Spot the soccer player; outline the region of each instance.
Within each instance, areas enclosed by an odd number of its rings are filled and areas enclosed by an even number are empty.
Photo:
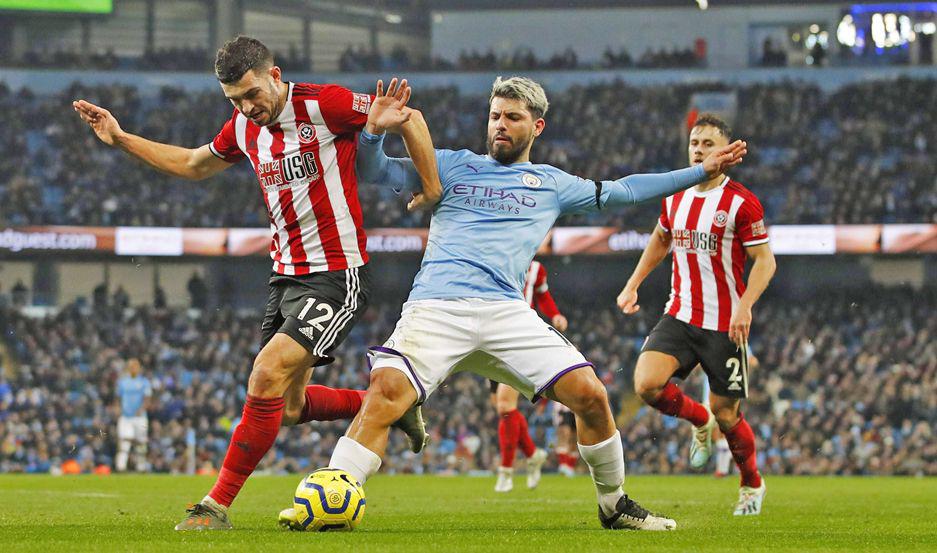
[[[433,214],[427,249],[407,303],[392,335],[384,344],[370,349],[371,381],[361,409],[333,452],[329,467],[345,470],[362,483],[378,471],[386,445],[389,425],[414,405],[422,404],[453,371],[467,370],[510,385],[534,401],[544,396],[567,405],[575,414],[580,455],[592,474],[599,504],[598,515],[602,526],[609,529],[673,530],[675,521],[651,514],[623,493],[624,458],[621,440],[611,413],[605,389],[590,364],[563,335],[543,321],[523,300],[522,282],[536,250],[560,215],[619,207],[667,195],[708,180],[741,161],[746,146],[741,140],[712,152],[701,165],[658,175],[634,175],[615,181],[592,181],[572,176],[552,166],[530,163],[529,155],[534,139],[543,132],[548,104],[542,86],[522,76],[495,80],[490,100],[487,131],[488,156],[466,151],[436,150],[443,195]],[[363,180],[373,182],[389,181],[397,189],[418,189],[420,181],[410,159],[390,159],[383,153],[383,126],[370,123],[359,139],[359,171]],[[380,115],[373,109],[369,119]]]
[[[147,412],[149,399],[152,393],[151,385],[147,378],[141,375],[141,364],[137,358],[129,358],[126,364],[126,374],[119,379],[116,386],[116,394],[119,400],[120,415],[117,426],[118,444],[118,451],[115,463],[116,472],[123,472],[127,470],[129,454],[132,446],[136,455],[134,467],[138,473],[147,470],[147,459],[148,421]]]
[[[735,515],[759,515],[765,493],[765,483],[757,468],[754,433],[740,411],[740,400],[748,396],[748,340],[752,317],[752,307],[767,287],[777,267],[769,245],[762,206],[752,192],[720,171],[690,190],[682,191],[664,199],[658,224],[631,277],[616,300],[625,315],[639,311],[637,290],[646,277],[673,249],[672,290],[662,318],[649,335],[639,357],[634,376],[635,389],[645,402],[663,413],[690,421],[695,428],[690,454],[690,466],[704,467],[711,455],[713,430],[717,423],[724,434],[742,477]],[[714,115],[702,115],[690,131],[688,152],[690,165],[698,168],[711,153],[721,151],[730,141],[729,125]],[[710,382],[710,410],[684,394],[670,378],[685,378],[700,363]],[[753,262],[747,285],[742,276],[747,255]]]
[[[530,490],[536,488],[541,478],[541,468],[547,457],[546,451],[540,448],[536,448],[530,435],[526,418],[518,409],[519,392],[508,385],[490,379],[492,399],[499,416],[498,434],[501,457],[501,463],[498,469],[498,477],[495,487],[495,492],[510,492],[513,488],[513,465],[518,445],[527,457],[527,485]],[[542,264],[536,260],[531,262],[527,271],[523,288],[525,300],[532,309],[537,309],[550,320],[552,326],[560,332],[565,332],[568,325],[566,318],[560,312],[549,290],[546,270]]]
[[[285,82],[269,50],[258,40],[240,36],[221,46],[215,60],[215,72],[225,96],[234,106],[232,115],[211,143],[192,149],[154,142],[122,130],[116,118],[108,111],[81,99],[72,106],[102,141],[165,173],[193,180],[205,179],[247,158],[257,175],[271,224],[273,271],[269,283],[270,294],[262,326],[262,347],[252,366],[241,423],[235,428],[217,482],[201,502],[191,507],[176,530],[231,529],[226,512],[248,477],[275,441],[280,426],[353,417],[360,407],[363,392],[307,385],[314,367],[333,362],[331,354],[362,315],[369,299],[370,275],[355,168],[357,133],[365,124],[373,98],[368,94],[356,94],[340,86]],[[398,126],[421,174],[428,175],[421,201],[431,204],[440,193],[431,140],[421,120]],[[397,423],[408,433],[413,451],[421,451],[426,437],[419,411],[411,411]],[[381,101],[398,101],[393,95]]]

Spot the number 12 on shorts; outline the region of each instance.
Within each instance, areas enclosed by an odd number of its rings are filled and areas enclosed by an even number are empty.
[[[323,302],[317,302],[316,298],[308,297],[305,305],[298,315],[298,319],[305,322],[320,332],[324,331],[324,323],[330,320],[334,315],[333,307],[327,303]],[[321,314],[307,320],[306,316],[313,307]]]

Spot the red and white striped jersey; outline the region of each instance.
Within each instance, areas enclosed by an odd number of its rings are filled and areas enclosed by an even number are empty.
[[[560,313],[549,291],[547,280],[547,274],[544,266],[540,262],[533,260],[528,270],[526,276],[524,287],[524,296],[528,304],[535,310],[539,309],[547,318],[551,319]]]
[[[289,91],[283,110],[273,122],[265,127],[256,125],[236,109],[209,146],[213,154],[232,163],[248,157],[256,173],[266,205],[273,235],[270,249],[274,272],[283,275],[302,275],[320,271],[342,270],[363,265],[368,261],[356,175],[357,133],[366,123],[372,97],[367,94],[358,94],[340,86],[297,83],[288,83]]]
[[[764,221],[764,211],[757,197],[741,184],[726,178],[719,187],[700,193],[693,188],[663,199],[659,225],[672,236],[673,261],[670,299],[665,308],[666,313],[682,321],[705,329],[728,332],[732,311],[745,289],[743,274],[746,255],[744,247],[768,243],[768,237]]]

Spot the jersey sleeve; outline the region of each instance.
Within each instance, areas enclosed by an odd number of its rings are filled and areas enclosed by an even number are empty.
[[[569,214],[598,211],[601,205],[601,188],[597,186],[595,182],[561,172],[556,178],[559,205],[561,214]]]
[[[208,146],[212,154],[229,163],[235,163],[245,158],[245,154],[240,149],[237,142],[235,127],[238,111],[235,109],[232,115]]]
[[[764,210],[757,198],[753,197],[745,198],[736,215],[735,226],[736,232],[742,242],[743,246],[753,246],[767,243],[769,239],[764,219]]]
[[[667,201],[665,197],[661,201],[661,211],[658,222],[659,226],[666,232],[671,232],[671,226],[669,218],[669,214],[667,208]]]
[[[144,397],[151,397],[152,395],[152,387],[151,383],[149,379],[145,379],[144,382]]]
[[[320,91],[318,97],[319,107],[324,121],[331,132],[336,135],[359,132],[366,123],[373,96],[365,93],[355,93],[348,89],[337,85],[324,85]]]

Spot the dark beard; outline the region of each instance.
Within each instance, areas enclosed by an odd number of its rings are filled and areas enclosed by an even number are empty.
[[[510,165],[516,162],[526,149],[530,142],[530,140],[514,145],[508,149],[500,149],[495,153],[494,146],[494,140],[493,138],[488,141],[488,154],[497,161],[504,165]]]

